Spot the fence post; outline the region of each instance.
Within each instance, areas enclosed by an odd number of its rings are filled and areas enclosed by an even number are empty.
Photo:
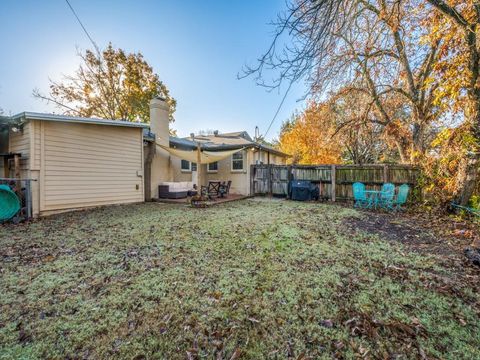
[[[388,164],[384,164],[383,167],[383,181],[384,183],[388,183],[389,181],[388,172],[389,168]]]
[[[273,169],[271,164],[270,164],[266,166],[268,167],[269,180],[268,182],[269,184],[269,196],[272,197],[273,193]]]
[[[287,165],[287,172],[286,185],[287,183],[286,190],[286,199],[290,199],[290,195],[289,193],[290,187],[290,183],[292,179],[293,181],[293,166],[295,165]]]
[[[336,201],[336,165],[332,165],[331,168],[331,201],[334,202]]]
[[[32,218],[32,197],[31,184],[31,180],[29,179],[25,181],[25,193],[26,197],[25,201],[27,209],[27,218],[30,219]]]
[[[250,195],[253,196],[255,195],[255,175],[256,169],[255,165],[252,164],[251,166],[250,173]]]

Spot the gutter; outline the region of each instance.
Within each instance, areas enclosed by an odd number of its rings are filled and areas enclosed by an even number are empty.
[[[48,114],[29,112],[23,112],[10,117],[11,121],[16,122],[16,121],[23,122],[30,120],[49,121],[69,123],[78,123],[91,124],[102,125],[115,126],[126,127],[143,128],[147,128],[150,126],[145,123],[141,123],[131,122],[124,120],[116,120],[108,119],[90,118],[80,117],[61,115],[52,114]]]

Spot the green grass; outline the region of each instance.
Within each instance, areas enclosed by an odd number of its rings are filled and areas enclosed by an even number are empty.
[[[0,227],[0,358],[144,358],[161,359],[208,358],[245,359],[278,358],[380,358],[404,354],[403,358],[479,359],[480,355],[480,326],[477,294],[468,287],[446,288],[455,275],[435,258],[408,251],[400,245],[370,234],[352,232],[345,224],[351,216],[362,216],[354,210],[330,205],[297,203],[284,201],[258,201],[246,200],[205,209],[192,209],[181,205],[149,204],[110,207],[55,216],[24,225]]]

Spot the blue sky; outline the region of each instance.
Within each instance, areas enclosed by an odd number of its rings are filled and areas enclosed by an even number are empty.
[[[224,131],[246,130],[253,135],[255,126],[259,125],[261,134],[266,130],[284,94],[285,87],[277,91],[269,92],[264,88],[257,86],[252,78],[237,80],[237,75],[245,64],[254,64],[256,59],[270,44],[273,28],[268,24],[285,7],[284,0],[220,1],[207,0],[201,1],[101,1],[69,0],[99,47],[104,47],[109,42],[130,52],[140,51],[169,88],[178,103],[173,126],[181,136],[187,136],[191,132],[208,129]],[[44,92],[48,91],[48,79],[60,80],[62,75],[74,73],[80,63],[75,48],[84,49],[92,47],[64,0],[36,1],[1,0],[0,5],[0,35],[3,53],[0,57],[0,106],[7,114],[28,111],[53,112],[55,108],[32,97],[32,89],[37,88]],[[288,118],[295,110],[303,106],[304,84],[300,83],[293,86],[267,138],[277,137],[282,121]]]

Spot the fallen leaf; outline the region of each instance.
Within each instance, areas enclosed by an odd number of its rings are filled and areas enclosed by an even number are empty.
[[[234,360],[239,359],[241,355],[241,351],[240,348],[237,347],[234,351],[231,357],[230,356],[230,360]]]

